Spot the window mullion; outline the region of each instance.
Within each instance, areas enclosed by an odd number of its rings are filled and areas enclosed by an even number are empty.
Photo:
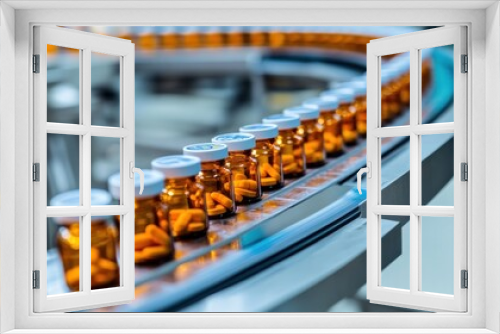
[[[83,126],[89,128],[91,124],[91,50],[87,48],[82,49],[81,67],[80,90],[81,98],[81,122]],[[91,264],[90,253],[91,241],[91,215],[90,210],[83,216],[82,223],[82,227],[80,230],[80,254],[82,261],[83,270],[80,270],[80,274],[82,287],[82,291],[90,294],[91,288]],[[90,208],[91,204],[91,134],[88,132],[82,136],[82,147],[80,163],[80,169],[82,170],[81,187],[81,200],[84,207]]]
[[[420,85],[420,70],[419,51],[414,48],[410,50],[410,126],[411,130],[410,135],[410,208],[416,207],[420,202],[420,137],[413,131],[419,122],[420,108],[420,96],[421,92]],[[412,294],[418,291],[420,279],[420,259],[421,261],[419,242],[419,218],[412,209],[410,212],[410,290]]]

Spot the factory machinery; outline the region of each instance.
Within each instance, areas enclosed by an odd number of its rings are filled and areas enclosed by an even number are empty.
[[[193,240],[176,241],[175,259],[164,264],[147,267],[136,266],[136,300],[130,304],[90,310],[94,312],[166,312],[170,311],[209,312],[326,311],[341,300],[354,296],[366,282],[366,221],[364,215],[366,192],[361,195],[355,190],[355,173],[366,164],[366,147],[364,138],[360,136],[355,146],[345,146],[342,155],[329,159],[323,167],[307,170],[306,176],[286,181],[285,187],[265,193],[262,201],[246,206],[240,206],[236,215],[227,219],[211,220],[207,237]],[[113,28],[113,35],[132,39],[138,48],[136,71],[158,65],[168,74],[191,72],[199,74],[242,71],[255,78],[252,88],[254,101],[264,88],[260,79],[265,75],[296,75],[331,83],[334,88],[352,79],[352,72],[362,72],[365,65],[366,43],[372,39],[411,31],[405,28],[317,27],[195,27],[163,27],[159,30],[150,26],[135,29]],[[425,122],[444,122],[453,118],[453,62],[451,53],[441,49],[425,55],[424,61],[429,66],[430,72],[422,103],[422,117]],[[403,203],[408,195],[401,190],[409,183],[409,139],[395,137],[383,139],[382,154],[384,167],[388,172],[382,176],[383,198],[391,197],[392,204]],[[383,220],[382,228],[383,248],[382,268],[386,267],[402,254],[401,237],[403,224],[390,220]],[[424,172],[427,167],[448,159],[453,152],[453,140],[450,136],[427,143],[422,154]],[[52,250],[49,257],[49,290],[65,292],[62,268],[57,253]],[[437,170],[433,176],[433,187],[424,192],[423,201],[428,203],[453,177],[451,168]],[[389,126],[409,124],[409,113],[404,105],[403,111],[387,122]],[[404,69],[405,56],[394,56],[384,62],[389,67],[394,64]],[[268,112],[261,102],[255,102],[254,110],[259,120]],[[390,82],[404,80],[409,71],[396,71],[397,75]],[[55,56],[58,50],[47,50]],[[309,66],[310,71],[304,71],[303,66]],[[342,78],[342,66],[347,72]],[[353,79],[363,80],[362,74]]]

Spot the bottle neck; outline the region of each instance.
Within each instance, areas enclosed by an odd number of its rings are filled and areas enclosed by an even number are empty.
[[[312,119],[308,120],[303,120],[301,121],[301,125],[305,126],[303,127],[308,127],[313,126],[318,123],[318,119]]]
[[[221,160],[209,161],[202,162],[201,165],[201,171],[214,171],[220,169],[224,164],[224,159]]]
[[[247,150],[235,151],[231,151],[228,153],[228,157],[233,158],[242,157],[246,157],[250,156],[251,152],[251,149]]]
[[[189,183],[194,182],[195,175],[190,177],[174,178],[166,179],[165,182],[165,188],[172,189],[178,189],[187,187]]]
[[[154,195],[143,198],[135,198],[135,208],[136,210],[142,207],[153,206],[157,204],[159,194],[155,195]]]
[[[285,129],[279,130],[279,135],[285,138],[293,137],[295,133],[297,130],[297,128],[292,128],[290,129]]]
[[[262,139],[256,140],[256,145],[255,149],[260,149],[267,148],[273,145],[275,141],[275,138],[265,138],[267,139]]]
[[[325,109],[320,112],[320,116],[318,120],[320,123],[322,119],[329,119],[333,118],[333,117],[335,113],[335,109]]]

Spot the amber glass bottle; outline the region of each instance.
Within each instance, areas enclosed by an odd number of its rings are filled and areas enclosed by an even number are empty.
[[[288,116],[281,114],[274,114],[263,119],[263,124],[273,124],[277,125],[279,131],[275,143],[280,146],[282,161],[284,178],[295,178],[304,175],[306,170],[306,161],[304,149],[304,138],[297,134],[300,123],[300,118],[296,116]]]
[[[319,114],[319,108],[299,107],[301,106],[289,108],[284,110],[284,115],[291,115],[299,117],[301,123],[297,132],[300,136],[304,138],[304,148],[306,159],[306,164],[307,168],[315,168],[324,165],[326,157],[326,154],[324,146],[324,127],[318,122]]]
[[[236,204],[234,192],[232,185],[232,175],[230,169],[225,166],[225,160],[228,155],[227,145],[222,144],[202,143],[185,146],[183,150],[184,155],[195,156],[201,160],[201,170],[197,177],[197,182],[201,183],[205,189],[205,194],[207,210],[210,219],[225,218],[235,214],[236,210]]]
[[[116,252],[117,248],[117,244],[116,239],[117,235],[116,228],[112,225],[110,216],[92,216],[91,223],[91,289],[99,289],[119,286],[119,269]],[[58,226],[56,238],[58,251],[62,262],[65,277],[65,281],[71,291],[80,291],[80,263],[81,263],[79,246],[80,236],[80,221],[79,217],[58,217],[54,219]],[[58,195],[52,198],[50,202],[51,206],[76,206],[80,205],[79,194],[79,190],[72,190]],[[91,205],[110,205],[112,200],[110,195],[107,191],[99,189],[91,189]]]
[[[140,179],[138,174],[135,175],[135,264],[153,264],[162,263],[173,259],[174,255],[174,244],[166,220],[162,220],[160,208],[160,195],[163,189],[163,175],[157,171],[147,169],[143,169],[144,175],[144,188],[142,194],[140,194]],[[108,180],[108,187],[113,197],[118,200],[120,199],[120,174],[118,173],[111,176]],[[115,219],[119,227],[119,216],[115,216]]]
[[[321,97],[326,100],[331,99],[336,99],[338,102],[338,106],[336,112],[342,119],[342,134],[343,140],[345,145],[352,145],[356,144],[358,135],[357,136],[356,121],[356,110],[354,106],[354,92],[351,88],[343,87],[333,90],[327,91],[321,94]]]
[[[203,186],[195,180],[201,169],[201,163],[199,158],[189,156],[175,155],[173,156],[167,156],[158,158],[152,161],[152,168],[162,173],[165,179],[164,183],[164,187],[160,196],[160,200],[162,219],[166,220],[172,235],[176,239],[192,238],[206,235],[208,227],[208,221],[205,200],[205,190]]]
[[[358,81],[352,81],[347,84],[347,87],[353,89],[355,97],[354,98],[354,105],[356,116],[356,125],[357,133],[359,137],[366,137],[367,117],[366,91],[366,80],[367,79],[363,78]]]
[[[336,112],[338,105],[338,101],[333,95],[329,99],[317,98],[306,100],[302,105],[306,107],[318,108],[320,110],[318,121],[324,128],[324,142],[325,150],[328,156],[333,157],[340,155],[343,151],[342,122],[341,117]]]
[[[276,144],[276,138],[278,135],[278,127],[273,124],[254,124],[240,127],[239,131],[245,133],[250,133],[256,137],[256,145],[251,154],[258,160],[261,177],[261,182],[263,190],[268,190],[280,188],[284,185],[283,164],[282,166],[281,146]]]
[[[261,181],[261,177],[257,159],[252,155],[252,151],[255,147],[255,136],[245,133],[229,133],[216,136],[212,140],[213,143],[227,145],[228,151],[228,156],[225,163],[226,167],[231,171],[232,175],[233,185],[229,184],[224,186],[229,188],[232,186],[234,189],[235,199],[237,204],[247,204],[256,202],[261,200],[262,194]]]

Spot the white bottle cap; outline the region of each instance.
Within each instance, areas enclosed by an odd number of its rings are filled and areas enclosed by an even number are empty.
[[[293,115],[297,116],[302,120],[310,120],[317,119],[319,116],[319,110],[317,107],[315,108],[300,106],[296,106],[298,107],[293,107],[285,109],[283,113],[286,115]]]
[[[351,88],[343,87],[345,88],[341,88],[327,91],[321,94],[321,97],[326,99],[333,98],[332,96],[335,96],[340,104],[343,103],[349,103],[353,102],[355,94],[354,95],[354,90]]]
[[[230,152],[235,151],[239,151],[248,150],[254,148],[256,144],[255,137],[254,135],[247,133],[229,133],[225,134],[219,135],[211,139],[213,143],[223,144],[227,145],[228,151]]]
[[[79,189],[74,189],[57,195],[53,197],[50,201],[50,206],[80,206],[80,193]],[[109,192],[103,189],[91,188],[91,206],[102,205],[108,205],[112,204],[112,198]],[[57,217],[53,219],[60,224],[67,224],[74,223],[79,221],[79,217]],[[109,218],[109,216],[92,216],[91,219],[93,221],[97,221]]]
[[[200,144],[195,144],[184,146],[183,151],[184,155],[198,157],[202,162],[215,161],[222,160],[226,158],[228,154],[228,147],[224,144],[202,143]]]
[[[329,99],[319,98],[314,98],[304,101],[302,105],[305,107],[312,108],[317,108],[321,111],[329,111],[337,108],[338,106],[338,101],[336,97],[334,98]]]
[[[143,169],[144,177],[144,186],[143,193],[139,195],[140,189],[140,178],[139,174],[135,173],[134,183],[135,191],[135,198],[146,198],[158,195],[162,192],[164,183],[164,179],[163,174],[157,171],[149,169]],[[120,198],[121,182],[120,173],[117,173],[108,178],[108,188],[113,198],[118,199]]]
[[[267,117],[262,120],[264,124],[273,124],[277,125],[279,130],[284,130],[293,129],[297,128],[300,124],[300,119],[298,116],[292,115],[276,114],[274,114]]]
[[[175,155],[170,156],[166,156],[155,159],[151,163],[153,169],[158,171],[162,173],[165,178],[179,178],[195,176],[200,172],[201,168],[201,162],[199,158],[191,156]]]
[[[278,135],[278,126],[274,124],[253,124],[251,125],[247,125],[239,128],[239,131],[245,133],[250,133],[254,135],[257,140],[264,139],[276,138]]]

